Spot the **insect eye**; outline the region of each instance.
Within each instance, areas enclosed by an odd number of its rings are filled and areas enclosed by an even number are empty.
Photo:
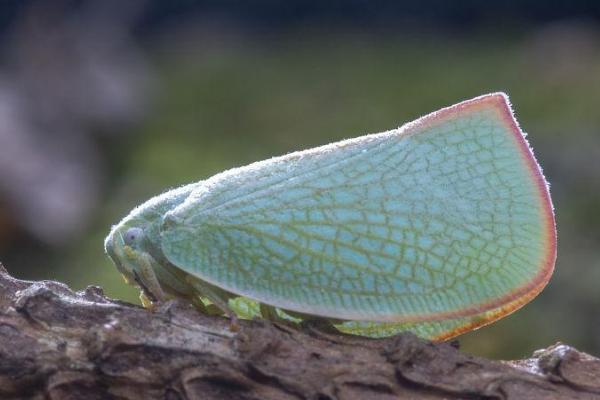
[[[130,228],[125,232],[124,239],[125,244],[131,246],[139,242],[143,236],[144,232],[141,228],[133,227],[134,228]]]

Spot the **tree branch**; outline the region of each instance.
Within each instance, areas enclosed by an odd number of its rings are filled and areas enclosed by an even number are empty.
[[[66,285],[56,282],[30,282],[13,279],[0,265],[0,398],[5,399],[285,399],[399,399],[600,399],[600,360],[565,345],[558,344],[535,354],[531,359],[506,362],[488,360],[460,353],[452,343],[431,343],[407,334],[384,340],[373,340],[337,335],[329,335],[307,327],[303,331],[265,321],[239,321],[241,330],[232,333],[228,319],[201,315],[185,303],[171,302],[152,312],[133,305],[106,298],[99,287],[88,287],[85,291],[73,293]]]

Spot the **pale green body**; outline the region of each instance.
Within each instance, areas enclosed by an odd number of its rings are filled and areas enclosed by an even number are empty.
[[[445,338],[490,322],[521,306],[540,292],[552,273],[555,248],[554,223],[549,195],[541,173],[514,120],[503,95],[494,94],[463,103],[393,131],[353,139],[260,162],[221,173],[210,179],[164,193],[135,209],[107,236],[105,248],[119,269],[130,281],[135,280],[152,300],[175,297],[208,299],[225,311],[231,310],[241,317],[250,318],[261,314],[260,303],[278,308],[277,316],[296,321],[299,314],[328,319],[341,331],[370,336],[387,336],[406,329],[428,338]]]

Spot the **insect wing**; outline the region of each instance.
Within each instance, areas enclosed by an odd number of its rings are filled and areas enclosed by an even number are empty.
[[[553,211],[546,183],[503,94],[492,94],[457,104],[392,131],[361,137],[264,161],[213,176],[197,189],[179,206],[165,216],[161,234],[162,251],[173,264],[203,280],[237,294],[285,309],[332,318],[364,321],[397,322],[442,321],[485,314],[491,310],[513,311],[544,288],[553,270],[556,244]]]

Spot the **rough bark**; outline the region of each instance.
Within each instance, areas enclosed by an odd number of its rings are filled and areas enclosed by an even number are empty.
[[[240,321],[240,330],[232,333],[229,321],[223,318],[203,316],[185,304],[173,302],[151,312],[135,306],[106,298],[98,287],[91,287],[76,293],[57,281],[30,282],[13,279],[0,265],[0,398],[5,399],[309,399],[321,400],[338,399],[600,399],[600,360],[566,345],[558,344],[536,353],[530,359],[505,362],[488,360],[462,353],[451,343],[431,343],[407,334],[384,340],[373,340],[324,334],[309,327],[300,330],[263,321]]]

